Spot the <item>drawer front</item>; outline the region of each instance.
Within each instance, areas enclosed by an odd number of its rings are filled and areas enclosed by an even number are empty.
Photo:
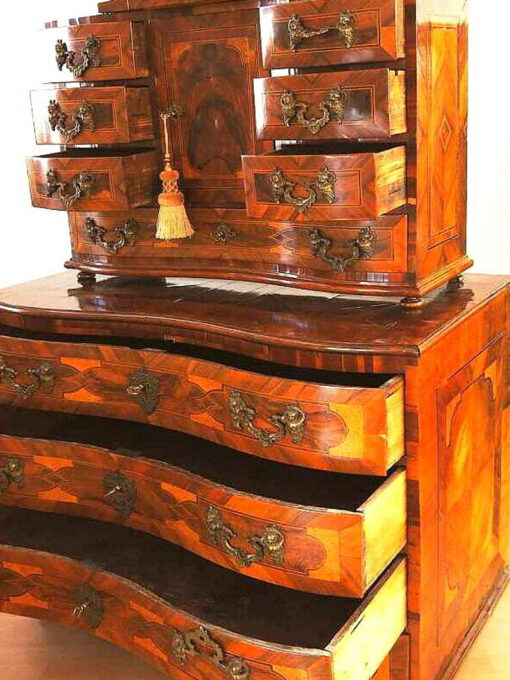
[[[258,680],[328,680],[341,677],[352,678],[373,676],[397,643],[406,623],[406,605],[405,562],[401,561],[390,570],[339,632],[333,643],[324,650],[301,648],[273,643],[243,636],[190,615],[129,580],[104,571],[94,570],[77,561],[47,553],[2,545],[0,567],[0,611],[56,621],[61,624],[74,626],[126,649],[150,662],[172,677],[189,677],[198,680],[223,680],[227,678]],[[193,653],[183,652],[187,642]],[[253,616],[266,616],[265,612],[253,612]]]
[[[245,178],[247,213],[253,217],[281,220],[304,220],[309,221],[332,220],[346,220],[374,218],[404,205],[406,200],[405,175],[405,148],[401,146],[382,151],[369,153],[355,153],[332,155],[300,155],[272,154],[265,156],[243,156],[243,170]]]
[[[153,123],[148,88],[104,87],[85,87],[64,89],[32,91],[31,95],[33,118],[37,144],[57,144],[62,145],[130,143],[153,138]]]
[[[326,2],[315,0],[305,0],[261,8],[262,46],[265,67],[273,69],[289,67],[322,66],[353,63],[391,61],[404,56],[404,21],[403,0],[353,0],[347,4],[342,0],[330,0]]]
[[[394,377],[379,387],[341,387],[273,377],[232,368],[211,362],[157,351],[141,351],[118,347],[56,343],[0,337],[0,402],[47,410],[65,411],[145,422],[185,432],[259,456],[312,468],[384,475],[403,454],[403,381]]]
[[[83,82],[104,81],[145,77],[149,75],[146,52],[145,30],[142,23],[126,21],[87,24],[58,28],[51,28],[40,32],[40,59],[42,79],[45,82]]]
[[[63,153],[29,158],[27,163],[32,204],[36,207],[58,210],[71,210],[75,209],[111,211],[116,210],[126,210],[153,202],[156,191],[158,171],[156,155],[153,151],[112,154],[101,156],[101,152],[94,154],[86,150],[76,150],[76,155],[71,151]]]
[[[259,138],[268,140],[388,138],[406,131],[405,76],[404,71],[396,72],[387,69],[274,77],[255,80],[255,98],[257,106],[257,130]]]
[[[0,435],[0,499],[3,504],[118,523],[150,533],[177,544],[223,567],[238,571],[253,578],[300,590],[340,596],[361,597],[404,546],[406,538],[405,471],[396,472],[355,512],[341,509],[342,495],[340,490],[338,510],[299,506],[238,491],[214,483],[184,470],[147,459],[136,460],[104,449],[77,444]]]
[[[384,216],[374,220],[334,223],[315,223],[271,222],[248,217],[244,210],[200,209],[187,210],[196,233],[189,239],[162,242],[155,240],[157,209],[142,209],[123,213],[70,213],[70,223],[73,257],[70,266],[94,268],[98,272],[131,275],[141,274],[214,276],[228,278],[235,274],[242,279],[282,282],[295,286],[304,286],[334,290],[339,284],[372,280],[374,273],[406,274],[407,268],[407,219],[405,215]]]

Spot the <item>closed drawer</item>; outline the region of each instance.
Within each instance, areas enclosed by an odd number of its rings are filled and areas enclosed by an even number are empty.
[[[255,80],[255,98],[257,109],[257,131],[259,139],[273,140],[386,138],[406,132],[405,75],[403,71],[395,72],[388,69],[286,76],[260,79]]]
[[[407,217],[403,215],[388,215],[373,220],[332,223],[282,222],[250,218],[243,209],[189,209],[188,213],[196,233],[191,238],[163,242],[155,240],[157,209],[140,209],[122,213],[70,212],[70,225],[73,256],[67,266],[87,269],[107,274],[172,276],[182,274],[189,276],[208,276],[277,282],[297,286],[337,291],[339,284],[374,280],[374,274],[404,274],[407,270]]]
[[[347,4],[342,0],[331,0],[324,2],[313,0],[304,0],[265,7],[261,9],[261,25],[264,66],[273,69],[287,67],[322,66],[353,63],[391,61],[404,56],[404,0],[353,0]]]
[[[63,144],[67,145],[86,144],[108,144],[136,142],[153,138],[153,125],[148,88],[136,87],[129,88],[128,87],[88,87],[33,91],[31,95],[33,116],[36,140],[38,144]]]
[[[226,568],[260,580],[300,590],[340,596],[362,597],[406,543],[405,471],[397,471],[387,480],[369,476],[336,475],[263,461],[190,436],[169,433],[161,428],[102,419],[100,428],[92,417],[45,413],[2,407],[0,411],[0,499],[3,504],[115,522],[162,537]]]
[[[228,677],[243,680],[337,680],[343,678],[364,680],[372,677],[397,643],[406,625],[406,585],[405,560],[397,560],[361,601],[308,594],[257,582],[203,561],[177,547],[146,534],[89,520],[8,509],[0,510],[3,524],[0,569],[0,609],[6,612],[50,619],[77,627],[111,641],[149,660],[171,677],[190,677],[199,680],[223,680]]]
[[[405,175],[405,147],[401,146],[385,149],[378,147],[370,147],[364,152],[359,151],[360,147],[346,148],[343,154],[330,154],[322,152],[319,147],[301,147],[299,155],[289,146],[280,152],[259,156],[243,156],[243,171],[245,179],[247,213],[253,217],[282,220],[288,219],[314,221],[374,218],[404,205],[406,200]]]
[[[41,78],[44,82],[97,81],[105,81],[145,77],[149,75],[146,55],[145,30],[142,23],[127,21],[96,23],[47,29],[40,32],[38,61],[41,72]]]
[[[32,204],[36,207],[63,210],[83,209],[88,210],[125,210],[151,203],[156,195],[158,170],[156,152],[143,150],[71,149],[64,152],[29,158],[27,162]]]
[[[327,470],[384,474],[403,454],[403,381],[400,377],[370,376],[343,374],[324,374],[331,383],[307,382],[308,372],[292,372],[292,378],[278,376],[278,369],[284,376],[289,373],[270,365],[271,374],[257,373],[201,359],[154,350],[138,350],[117,346],[53,342],[13,338],[3,335],[0,339],[0,402],[21,405],[39,409],[71,412],[145,422],[191,434],[249,453],[283,462]],[[313,379],[322,374],[313,372]]]

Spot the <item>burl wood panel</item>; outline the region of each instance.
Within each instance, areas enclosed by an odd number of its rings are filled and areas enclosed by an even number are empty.
[[[257,121],[257,132],[260,139],[278,140],[297,139],[311,140],[318,139],[332,140],[337,139],[386,138],[406,132],[405,72],[401,71],[395,72],[388,69],[356,70],[339,73],[326,73],[283,76],[254,80]],[[296,116],[289,121],[285,118],[281,98],[289,89],[300,106],[305,106],[304,119],[312,124],[317,120],[327,120],[318,132],[317,127],[301,123]],[[340,88],[346,98],[342,120],[338,120],[327,107],[328,97],[333,88]],[[329,114],[325,116],[324,103]]]
[[[87,149],[69,149],[63,152],[29,158],[27,162],[32,204],[36,207],[58,210],[75,209],[114,211],[125,210],[152,203],[157,192],[158,174],[158,166],[156,152],[143,150],[127,150]],[[66,183],[66,195],[73,195],[73,181],[86,171],[93,175],[93,185],[89,197],[83,196],[77,200],[71,208],[67,208],[56,192],[49,196],[47,177],[48,171],[55,171],[58,181]]]
[[[392,285],[396,288],[404,286],[407,269],[407,217],[402,215],[385,216],[369,221],[318,223],[266,221],[248,217],[244,210],[193,208],[187,211],[196,233],[190,239],[163,241],[155,240],[157,209],[142,209],[121,213],[93,213],[71,212],[69,216],[73,258],[66,266],[99,273],[134,276],[201,276],[271,282],[299,287],[330,291],[349,290],[352,283],[375,289],[379,283],[380,289]],[[332,242],[327,257],[350,257],[353,243],[362,227],[369,227],[376,236],[371,257],[363,257],[341,272],[335,270],[331,263],[313,255],[310,244],[310,231],[317,228],[323,236]],[[136,223],[136,235],[133,244],[127,242],[118,232],[133,218]],[[91,219],[106,232],[100,241],[90,235],[87,225]]]
[[[39,33],[38,48],[39,67],[43,82],[72,82],[103,81],[147,77],[149,73],[147,62],[145,27],[141,22],[120,21],[116,22],[107,22],[46,29]],[[90,66],[81,77],[75,76],[65,65],[61,71],[57,66],[55,46],[58,40],[62,40],[70,50],[76,53],[75,62],[80,64],[86,39],[91,35],[101,41],[97,57],[102,61],[98,66]]]
[[[247,212],[250,216],[268,219],[306,221],[367,219],[376,217],[402,206],[406,200],[405,146],[398,146],[389,149],[368,151],[350,149],[340,154],[320,153],[320,147],[313,147],[307,155],[297,153],[289,147],[284,151],[262,156],[243,156],[243,171],[245,180]],[[298,197],[305,198],[310,194],[307,184],[313,184],[316,188],[317,197],[314,204],[301,214],[295,206],[275,197],[270,177],[275,170],[282,170],[285,180],[296,184],[290,198]],[[332,183],[334,194],[331,201],[317,187],[317,175],[325,167],[335,176]]]
[[[262,45],[264,58],[264,67],[273,69],[289,67],[322,66],[353,63],[391,61],[404,56],[404,0],[352,0],[347,7],[343,0],[301,0],[296,2],[282,4],[261,8]],[[293,51],[290,39],[289,22],[296,14],[306,30],[315,30],[336,25],[340,13],[347,9],[355,16],[353,43],[351,47],[347,47],[345,39],[339,34],[338,30],[331,30],[320,35],[304,38]]]
[[[405,625],[405,564],[402,560],[394,566],[344,624],[339,620],[339,633],[322,649],[300,648],[247,637],[191,615],[151,593],[134,582],[107,572],[91,568],[71,559],[48,553],[2,545],[0,568],[0,609],[5,612],[56,621],[61,624],[75,626],[126,649],[150,662],[169,676],[176,679],[193,678],[197,680],[224,680],[227,671],[212,662],[211,646],[197,644],[197,655],[188,655],[181,663],[177,660],[172,642],[172,631],[185,633],[203,626],[223,651],[225,664],[234,659],[242,660],[244,669],[253,680],[293,680],[297,677],[307,680],[332,680],[341,676],[356,678],[360,672],[374,674],[398,641]],[[100,595],[104,610],[102,622],[93,629],[84,618],[73,617],[78,591],[86,583]],[[380,638],[371,645],[369,625],[376,626],[381,632]],[[254,616],[263,616],[264,612],[255,612]]]
[[[7,364],[22,376],[48,362],[56,377],[54,384],[44,384],[25,400],[6,379],[0,383],[0,401],[45,410],[65,411],[145,422],[189,433],[249,453],[282,462],[320,469],[383,475],[403,454],[403,381],[398,377],[379,381],[380,387],[348,387],[291,380],[232,368],[216,363],[158,351],[140,351],[122,347],[27,340],[3,336],[0,340],[0,353]],[[285,437],[270,443],[258,437],[243,420],[238,428],[230,402],[237,399],[237,392],[247,407],[254,410],[253,426],[270,434],[279,433],[273,418],[283,416],[288,408],[294,406],[300,409],[303,426],[299,432],[284,430]],[[141,368],[156,380],[153,413],[147,412],[138,398],[127,392]]]
[[[32,91],[31,96],[34,125],[37,144],[64,144],[68,145],[129,143],[152,139],[154,135],[149,89],[145,87],[88,87]],[[79,111],[79,107],[85,102],[93,108],[92,112],[93,126],[82,125],[79,133],[70,139],[67,134],[63,135],[59,129],[52,129],[48,108],[52,101],[57,102],[60,112],[66,115],[64,123],[65,129],[73,129],[73,117]]]
[[[257,153],[265,148],[256,141],[253,93],[253,78],[267,74],[262,70],[259,37],[259,16],[257,10],[240,10],[214,14],[196,15],[176,13],[171,18],[150,20],[150,39],[157,92],[157,106],[162,112],[172,106],[182,107],[182,113],[171,124],[173,160],[181,174],[188,205],[243,206],[244,200],[241,155]]]
[[[226,568],[241,572],[247,576],[294,589],[339,596],[362,597],[386,567],[403,548],[406,540],[405,471],[397,471],[385,482],[356,510],[342,509],[342,497],[349,492],[339,484],[338,510],[307,507],[244,492],[215,483],[183,469],[145,458],[133,459],[106,449],[62,442],[0,435],[0,469],[10,457],[23,463],[24,479],[22,486],[14,483],[0,496],[2,504],[49,512],[54,512],[118,523],[164,538]],[[214,539],[208,530],[208,513],[212,507],[234,533],[229,542],[236,549],[244,549],[249,556],[257,554],[249,537],[262,537],[268,528],[276,526],[285,539],[280,559],[274,559],[267,553],[249,565],[229,553],[226,545]],[[136,487],[136,500],[128,515],[111,505],[105,495],[104,476],[118,471]]]

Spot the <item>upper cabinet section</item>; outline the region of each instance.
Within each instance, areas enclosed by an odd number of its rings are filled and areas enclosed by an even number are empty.
[[[261,20],[264,67],[269,68],[308,67],[368,62],[392,61],[404,56],[404,15],[403,0],[352,0],[346,5],[345,0],[301,0],[296,2],[272,5],[261,9]]]
[[[40,51],[41,71],[44,82],[87,82],[140,78],[149,76],[146,55],[145,29],[142,23],[127,21],[119,21],[48,29],[41,32],[42,47]]]

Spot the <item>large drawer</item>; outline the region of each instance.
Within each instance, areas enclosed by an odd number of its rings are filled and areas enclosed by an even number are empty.
[[[388,69],[373,69],[332,73],[306,74],[256,79],[254,83],[257,118],[257,130],[259,139],[276,140],[289,140],[386,138],[406,132],[405,75],[403,71],[392,71]]]
[[[322,66],[351,63],[393,61],[404,56],[404,0],[351,0],[348,4],[343,0],[300,0],[295,2],[277,4],[261,8],[261,26],[264,67],[272,69],[291,67]]]
[[[269,219],[318,221],[323,220],[360,220],[377,217],[400,207],[406,203],[405,146],[387,148],[379,146],[364,147],[358,146],[344,147],[343,153],[333,153],[321,150],[318,145],[311,147],[301,146],[298,152],[295,146],[289,145],[280,151],[265,155],[243,156],[243,171],[245,180],[247,212],[250,216]]]
[[[166,539],[216,563],[257,579],[300,590],[331,595],[362,597],[406,543],[406,498],[405,471],[397,471],[387,480],[375,477],[331,474],[282,465],[245,455],[196,438],[145,425],[102,419],[99,427],[95,418],[29,411],[4,406],[0,408],[0,500],[2,504],[116,522]]]
[[[86,144],[105,144],[128,143],[151,139],[154,135],[149,93],[149,89],[145,87],[117,87],[87,87],[32,91],[31,96],[35,135],[37,144],[63,144],[67,145]]]
[[[41,80],[48,82],[91,81],[110,81],[122,79],[132,79],[149,76],[147,63],[145,29],[142,22],[120,21],[115,22],[89,23],[66,27],[50,28],[40,32],[39,47],[37,62],[41,75]]]
[[[62,152],[29,158],[27,163],[32,203],[35,207],[63,210],[79,209],[84,210],[102,210],[107,211],[124,210],[152,203],[156,195],[157,188],[158,166],[155,152],[142,149],[117,150],[105,149],[75,148]]]
[[[147,659],[172,678],[190,677],[199,680],[341,680],[370,680],[402,635],[406,625],[406,567],[404,559],[395,562],[362,601],[308,594],[254,581],[207,562],[157,538],[120,527],[82,519],[62,517],[5,508],[0,511],[3,526],[0,568],[0,610],[15,614],[22,614],[72,625],[106,639]]]
[[[267,373],[258,373],[213,362],[158,350],[141,350],[111,345],[95,345],[65,342],[50,342],[4,336],[0,336],[0,403],[22,405],[37,409],[71,412],[145,422],[191,434],[249,453],[287,463],[320,469],[385,475],[388,470],[404,453],[403,382],[399,377],[296,371],[263,364]],[[324,382],[311,382],[321,378]]]

